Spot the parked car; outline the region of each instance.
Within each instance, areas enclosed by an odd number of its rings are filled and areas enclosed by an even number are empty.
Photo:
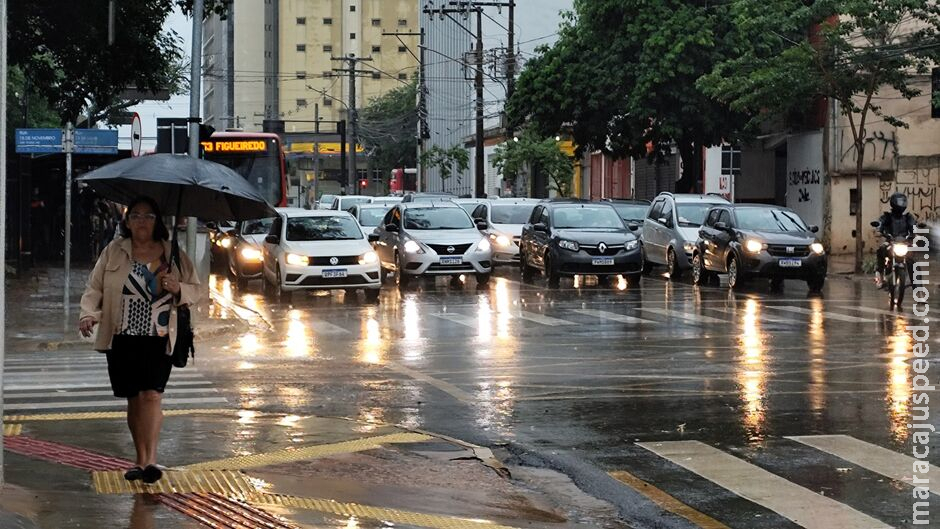
[[[367,233],[371,233],[375,227],[379,226],[383,218],[391,206],[380,203],[369,203],[356,204],[347,210],[357,221],[360,225]]]
[[[823,287],[827,272],[827,257],[824,247],[815,235],[819,227],[807,225],[792,209],[775,206],[743,204],[732,205],[728,204],[711,208],[706,217],[692,256],[692,276],[694,284],[701,284],[717,273],[727,273],[729,288],[736,289],[746,279],[754,277],[770,278],[773,290],[781,288],[785,279],[797,279],[806,281],[811,291],[818,291]]]
[[[413,277],[424,275],[449,275],[474,274],[479,284],[488,283],[492,269],[492,249],[488,239],[479,232],[484,224],[476,225],[463,208],[449,201],[401,203],[389,210],[379,227],[375,229],[376,238],[375,247],[381,261],[383,281],[390,271],[394,271],[400,288],[406,288]]]
[[[654,199],[644,220],[641,238],[644,250],[644,271],[649,272],[655,265],[666,265],[670,279],[678,279],[684,271],[690,269],[692,254],[699,236],[698,232],[707,212],[714,206],[731,204],[725,199],[717,195],[677,194],[663,192]]]
[[[632,232],[626,227],[614,208],[608,204],[579,201],[548,201],[537,204],[522,232],[520,247],[520,265],[524,281],[530,281],[536,270],[542,270],[548,281],[550,287],[558,287],[561,276],[586,275],[595,275],[602,278],[624,275],[630,283],[637,284],[642,270],[642,255],[640,242]]]
[[[261,277],[262,261],[262,248],[265,237],[269,232],[274,220],[273,218],[260,219],[238,222],[230,237],[232,241],[228,248],[228,266],[230,275],[234,280],[238,288],[244,288],[249,280]]]
[[[445,200],[450,200],[457,197],[451,193],[443,192],[416,192],[405,194],[402,201],[403,203],[418,202],[425,202]]]
[[[373,198],[365,195],[341,195],[335,197],[329,208],[330,209],[338,211],[348,211],[348,209],[357,204],[368,203]]]
[[[381,286],[378,257],[371,246],[369,238],[364,234],[355,220],[348,212],[332,210],[310,210],[291,208],[278,208],[279,216],[275,218],[263,245],[263,286],[266,294],[275,293],[280,300],[289,297],[293,291],[305,289],[344,289],[349,293],[357,289],[363,289],[368,300],[377,300]]]
[[[641,237],[644,220],[647,216],[651,204],[650,200],[607,198],[600,200],[611,204],[629,228],[632,229],[637,237]]]
[[[496,201],[487,201],[478,205],[470,214],[477,223],[486,222],[484,233],[489,239],[493,247],[494,257],[494,265],[519,263],[519,244],[523,228],[531,215],[532,211],[539,202],[539,199],[513,198]]]
[[[316,204],[314,209],[328,209],[332,206],[333,202],[337,195],[329,194],[322,194]]]

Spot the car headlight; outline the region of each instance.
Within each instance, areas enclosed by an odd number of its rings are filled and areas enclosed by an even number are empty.
[[[625,245],[625,249],[629,251],[637,248],[639,244],[639,241],[635,240],[631,240],[633,241],[628,241]]]
[[[360,256],[358,261],[360,265],[364,265],[373,264],[378,261],[378,257],[375,251],[369,251],[364,254]]]
[[[424,253],[424,251],[421,247],[416,241],[412,240],[407,240],[404,245],[403,248],[406,253]]]
[[[303,256],[295,254],[288,253],[286,256],[286,260],[287,264],[292,265],[307,266],[309,263],[309,259],[307,256]]]
[[[696,246],[695,242],[684,242],[683,244],[683,248],[685,253],[690,255],[695,252],[694,251]]]
[[[243,259],[247,261],[262,261],[262,252],[255,248],[249,247],[245,247],[241,249],[240,254]]]
[[[501,247],[509,247],[512,243],[512,239],[506,235],[500,234],[490,234],[490,238],[496,246]]]
[[[558,247],[575,252],[578,252],[580,249],[579,243],[562,239],[558,241]]]
[[[218,244],[222,247],[224,248],[228,248],[231,246],[232,242],[230,238],[226,237],[225,237],[218,240]]]
[[[810,249],[816,254],[819,255],[823,254],[825,250],[823,245],[819,242],[815,242],[810,245]]]
[[[752,239],[750,239],[745,242],[745,250],[751,253],[759,253],[763,249],[764,245],[759,241]]]
[[[893,253],[899,257],[903,257],[907,255],[909,248],[907,244],[903,243],[897,243],[893,245]]]

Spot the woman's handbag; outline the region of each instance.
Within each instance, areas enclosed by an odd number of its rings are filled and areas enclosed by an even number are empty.
[[[177,308],[177,330],[176,339],[172,351],[172,363],[175,367],[182,368],[186,366],[190,355],[195,359],[194,340],[194,335],[191,320],[191,313],[189,307],[185,305]],[[174,238],[172,242],[171,257],[171,262],[175,262],[178,270],[182,277],[182,271],[180,262],[178,241]]]

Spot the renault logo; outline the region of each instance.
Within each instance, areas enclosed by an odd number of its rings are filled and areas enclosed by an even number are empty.
[[[331,265],[336,265],[339,263],[339,259],[336,257],[331,257],[329,261]]]
[[[454,253],[455,250],[454,246],[448,246],[446,249],[448,253]]]
[[[602,242],[598,244],[598,249],[601,254],[606,253],[606,252],[608,248],[606,244]]]

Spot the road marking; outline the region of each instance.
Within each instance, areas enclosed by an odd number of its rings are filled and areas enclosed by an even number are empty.
[[[309,446],[300,448],[291,448],[259,454],[254,454],[198,463],[181,467],[187,470],[208,469],[241,470],[278,464],[315,459],[333,455],[357,452],[381,448],[385,444],[394,444],[415,443],[433,440],[431,436],[414,433],[396,433],[382,436],[378,436],[336,443]]]
[[[114,399],[104,401],[54,402],[16,403],[4,404],[5,410],[26,410],[49,409],[61,409],[82,408],[86,407],[93,408],[126,406],[126,402],[122,400]],[[200,398],[165,398],[162,402],[167,405],[200,404],[212,404],[227,403],[226,399],[222,397],[202,397]]]
[[[860,312],[874,314],[890,316],[896,317],[905,316],[909,316],[903,312],[897,312],[885,310],[866,307],[858,306],[840,306],[839,308],[843,309],[852,310]]]
[[[83,390],[77,391],[61,392],[55,391],[51,392],[31,393],[5,393],[5,397],[7,402],[18,399],[37,398],[65,398],[95,396],[113,396],[113,390],[93,390],[89,391]],[[218,390],[212,387],[205,388],[175,388],[171,390],[173,395],[179,394],[218,393]]]
[[[3,424],[3,436],[19,436],[22,432],[22,424]]]
[[[642,324],[659,323],[654,321],[602,310],[586,309],[573,309],[572,312],[602,319],[610,320],[624,323],[637,324]]]
[[[390,361],[385,363],[385,367],[416,380],[426,383],[452,396],[461,402],[469,404],[474,403],[476,400],[473,395],[448,382],[433,377],[395,362]]]
[[[521,319],[526,320],[545,325],[552,326],[576,325],[577,323],[566,320],[551,317],[536,313],[525,311],[521,311],[517,313],[509,313],[514,317]]]
[[[642,447],[750,501],[770,509],[808,529],[891,529],[887,525],[848,506],[804,488],[774,474],[698,441],[637,443]]]
[[[647,497],[663,509],[686,519],[703,529],[730,529],[728,526],[706,515],[683,503],[667,493],[625,471],[615,471],[608,474],[613,478],[628,486]]]
[[[78,383],[53,383],[51,384],[43,383],[20,385],[9,385],[3,384],[4,392],[41,390],[46,389],[80,389],[111,388],[110,382],[103,380]],[[172,389],[178,386],[211,385],[210,381],[203,379],[201,380],[171,380],[167,386],[167,391],[172,392]]]
[[[237,471],[227,470],[166,470],[160,480],[152,484],[146,484],[141,481],[129,481],[123,478],[124,471],[115,471],[96,471],[92,473],[93,486],[98,494],[120,494],[191,493],[216,494],[229,498],[249,499],[257,495],[259,491],[247,476]]]
[[[24,382],[35,381],[37,377],[41,377],[43,382],[67,381],[84,378],[90,378],[92,382],[109,381],[105,366],[97,372],[98,376],[94,377],[77,373],[48,374],[40,371],[36,371],[28,373],[16,373],[8,375],[4,374],[4,382],[10,382],[14,384]],[[193,371],[188,372],[180,371],[172,374],[172,378],[185,380],[192,379],[205,379],[201,373]]]
[[[726,324],[730,322],[725,320],[708,316],[693,313],[677,311],[669,309],[660,309],[648,307],[638,307],[637,310],[669,317],[670,318],[683,320],[698,323]]]
[[[307,323],[307,326],[313,330],[314,334],[331,335],[337,335],[350,334],[350,331],[337,325],[321,320],[314,320]]]
[[[469,316],[457,313],[433,313],[432,316],[475,329],[480,327],[479,318]]]
[[[913,466],[917,459],[844,435],[817,435],[813,436],[788,436],[784,438],[798,442],[835,456],[859,466],[897,481],[901,481],[913,486]],[[928,472],[925,477],[929,477],[932,472]]]
[[[54,421],[69,420],[126,419],[126,411],[108,411],[106,412],[53,413],[49,414],[17,415],[7,415],[2,418],[6,422]],[[169,409],[163,411],[163,416],[180,416],[201,415],[224,414],[234,414],[240,410],[234,409]]]
[[[811,315],[820,314],[829,319],[846,322],[857,323],[876,323],[878,320],[863,318],[836,313],[823,311],[818,311],[801,307],[787,306],[766,306],[764,308],[784,311],[801,314]]]
[[[797,322],[792,319],[771,316],[761,311],[760,313],[759,320],[763,322],[783,323],[792,324]],[[734,308],[720,308],[708,307],[706,310],[721,312],[732,316],[736,318],[745,311],[740,311]]]

